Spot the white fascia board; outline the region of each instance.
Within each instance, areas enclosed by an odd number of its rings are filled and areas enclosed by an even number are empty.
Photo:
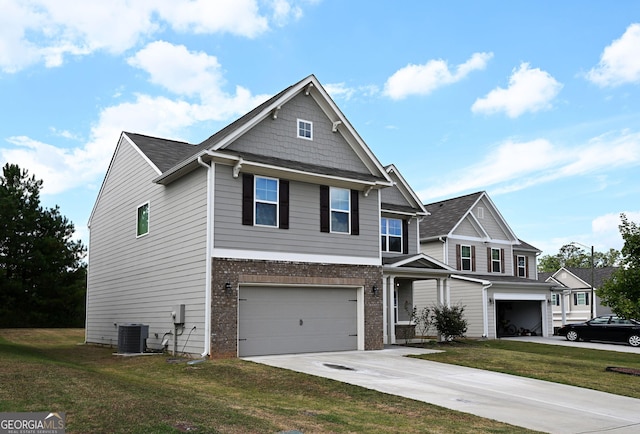
[[[100,200],[106,183],[109,176],[116,157],[120,150],[124,142],[128,143],[150,166],[156,173],[160,174],[162,173],[157,167],[140,149],[127,135],[125,132],[121,132],[116,148],[113,153],[108,167],[104,177],[93,207],[86,225],[90,228],[91,224],[97,205]]]
[[[379,188],[388,186],[387,182],[379,181],[369,181],[330,175],[313,173],[301,170],[294,169],[247,160],[239,156],[232,156],[225,154],[212,152],[205,153],[216,163],[231,165],[239,163],[242,171],[243,168],[251,168],[253,173],[268,176],[281,177],[284,173],[289,180],[317,183],[320,180],[331,180],[333,186],[356,187],[366,187]]]
[[[450,272],[446,270],[425,269],[409,267],[395,268],[387,266],[383,266],[383,274],[385,277],[389,276],[409,278],[420,280],[425,280],[450,277]]]
[[[451,276],[452,280],[453,279],[471,282],[482,284],[484,286],[491,285],[492,283],[493,282],[487,280],[468,277],[469,276],[465,276],[453,274]]]
[[[245,250],[235,249],[213,248],[212,257],[217,258],[248,259],[268,261],[276,261],[280,262],[284,261],[297,262],[322,263],[357,265],[365,265],[382,266],[379,257],[362,257],[338,255],[322,255],[265,251]]]
[[[406,264],[413,262],[417,260],[423,259],[447,271],[457,271],[446,264],[445,264],[423,253],[418,253],[420,254],[413,255],[401,261],[399,261],[393,264],[386,265],[385,267],[390,268],[396,268],[401,267]]]
[[[313,74],[310,78],[314,85],[309,95],[312,96],[332,122],[341,121],[340,127],[338,127],[337,132],[341,133],[345,139],[360,158],[367,168],[373,173],[377,172],[391,183],[392,181],[384,167],[345,116]],[[341,129],[346,128],[348,135],[342,134]],[[307,87],[306,80],[302,87]],[[321,97],[320,101],[317,96]],[[334,120],[334,116],[338,118]]]
[[[506,231],[513,239],[516,243],[519,242],[518,238],[512,230],[494,203],[485,191],[478,199],[479,200],[484,197],[488,201],[492,208],[498,216],[498,221],[503,227]]]
[[[475,237],[456,235],[452,235],[447,237],[448,240],[449,238],[452,242],[457,240],[487,244],[494,244],[508,246],[512,246],[512,242],[506,240],[484,239]]]
[[[493,293],[492,296],[494,300],[516,300],[516,301],[520,300],[547,301],[546,294],[536,293]]]
[[[400,182],[400,184],[396,183],[398,185],[398,189],[405,199],[409,202],[413,201],[415,206],[416,204],[421,211],[420,214],[429,216],[430,214],[426,209],[414,191],[407,182],[399,171],[393,163],[386,168],[387,173],[391,174],[393,172]]]

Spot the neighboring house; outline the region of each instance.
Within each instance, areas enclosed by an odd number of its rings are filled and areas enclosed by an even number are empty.
[[[431,215],[420,223],[421,252],[448,265],[456,270],[443,288],[434,288],[433,283],[418,283],[414,292],[414,303],[419,309],[444,300],[451,304],[462,304],[465,308],[464,314],[468,324],[467,336],[493,338],[525,333],[547,336],[552,334],[551,292],[552,284],[537,281],[537,260],[540,250],[517,238],[485,191],[425,205],[426,209]],[[433,295],[443,293],[438,299]]]
[[[86,342],[115,345],[125,324],[147,324],[149,349],[168,347],[184,353],[215,357],[344,350],[373,350],[395,341],[396,327],[402,314],[397,307],[400,298],[410,296],[416,281],[433,282],[434,291],[444,288],[452,268],[420,252],[419,236],[420,220],[428,218],[426,210],[394,166],[383,167],[314,76],[310,76],[290,86],[201,143],[195,144],[122,132],[90,217]]]
[[[597,267],[593,269],[593,295],[592,291],[592,268],[563,267],[552,273],[539,273],[539,280],[556,285],[557,291],[552,294],[553,320],[554,330],[568,323],[583,322],[600,315],[606,315],[612,313],[611,308],[602,305],[597,294],[598,289],[602,286],[603,282],[609,279],[617,267]]]

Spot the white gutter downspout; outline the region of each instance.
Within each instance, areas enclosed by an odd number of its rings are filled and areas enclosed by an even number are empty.
[[[205,282],[205,333],[204,350],[201,357],[209,356],[211,352],[211,299],[212,295],[211,280],[211,273],[212,269],[211,260],[213,233],[212,221],[213,217],[213,190],[212,186],[214,171],[213,165],[204,163],[200,155],[197,160],[199,164],[207,169],[207,190],[206,243]]]
[[[487,291],[492,285],[491,281],[487,283],[489,284],[483,285],[482,289],[483,317],[483,333],[482,337],[487,339],[489,335],[488,316],[488,295]]]

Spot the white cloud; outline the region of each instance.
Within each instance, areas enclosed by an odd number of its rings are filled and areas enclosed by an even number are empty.
[[[539,69],[530,69],[528,63],[522,63],[518,69],[514,70],[509,80],[509,85],[507,89],[499,87],[491,91],[483,98],[478,98],[470,109],[475,113],[481,113],[490,114],[504,112],[511,118],[515,118],[526,112],[535,112],[552,108],[551,101],[555,98],[562,88],[562,84],[558,82],[548,73]]]
[[[591,69],[587,74],[587,79],[602,87],[615,86],[627,83],[640,83],[640,24],[636,23],[629,26],[625,32],[619,39],[615,40],[608,46],[604,50],[597,66]]]
[[[405,67],[398,70],[386,81],[384,89],[384,94],[393,99],[397,100],[405,98],[412,95],[427,95],[436,89],[459,81],[463,79],[470,73],[475,70],[484,70],[489,60],[493,57],[493,53],[486,53],[474,53],[469,60],[462,64],[458,65],[454,72],[451,71],[447,62],[443,60],[431,60],[424,64],[420,65],[410,64]]]
[[[207,34],[220,33],[230,33],[244,37],[253,38],[269,30],[270,19],[279,27],[302,15],[302,9],[292,1],[276,0],[265,2],[254,0],[136,0],[84,0],[79,2],[75,0],[0,0],[0,71],[14,73],[35,63],[43,63],[48,67],[60,66],[68,56],[86,55],[101,49],[116,55],[134,47],[144,39],[168,27],[178,32]]]
[[[161,42],[150,44],[130,59],[131,64],[148,72],[152,81],[180,95],[191,97],[192,101],[140,94],[135,96],[135,100],[104,108],[90,131],[89,138],[83,146],[67,148],[58,147],[22,136],[7,139],[15,147],[0,149],[0,158],[26,168],[44,182],[43,194],[55,194],[70,189],[91,184],[105,172],[121,131],[128,131],[169,138],[179,138],[187,128],[199,122],[228,120],[232,117],[245,113],[266,99],[268,95],[252,95],[250,91],[237,85],[234,93],[225,93],[223,86],[225,82],[216,58],[201,52],[190,52],[183,47]],[[167,57],[173,61],[166,62]]]
[[[378,95],[380,91],[378,87],[374,85],[366,85],[354,87],[349,87],[343,82],[339,83],[333,83],[322,85],[334,100],[339,98],[343,100],[348,101],[355,97],[361,96],[364,97],[372,97]]]
[[[452,173],[447,181],[432,186],[419,192],[420,197],[426,200],[441,197],[452,196],[463,192],[482,190],[492,187],[492,194],[500,194],[524,189],[536,185],[564,178],[597,174],[607,170],[624,167],[632,167],[640,165],[640,133],[625,131],[595,137],[586,143],[573,147],[562,147],[543,139],[524,142],[507,141],[487,152],[487,156],[477,163]]]

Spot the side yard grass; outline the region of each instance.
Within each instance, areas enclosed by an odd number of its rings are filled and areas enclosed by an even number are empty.
[[[297,430],[306,433],[390,433],[394,432],[411,433],[513,433],[532,432],[521,428],[415,401],[329,380],[261,365],[236,359],[208,361],[198,364],[174,363],[169,356],[161,355],[134,357],[119,357],[112,355],[113,349],[77,344],[83,341],[83,331],[76,329],[2,329],[0,333],[0,412],[55,411],[67,413],[67,433],[273,433]]]
[[[425,344],[429,348],[435,348],[445,350],[444,352],[413,356],[422,359],[506,373],[587,388],[640,399],[640,376],[630,375],[607,371],[607,367],[622,367],[640,370],[640,355],[636,354],[552,345],[506,340],[494,340],[478,341],[465,340],[457,342],[442,344]]]

